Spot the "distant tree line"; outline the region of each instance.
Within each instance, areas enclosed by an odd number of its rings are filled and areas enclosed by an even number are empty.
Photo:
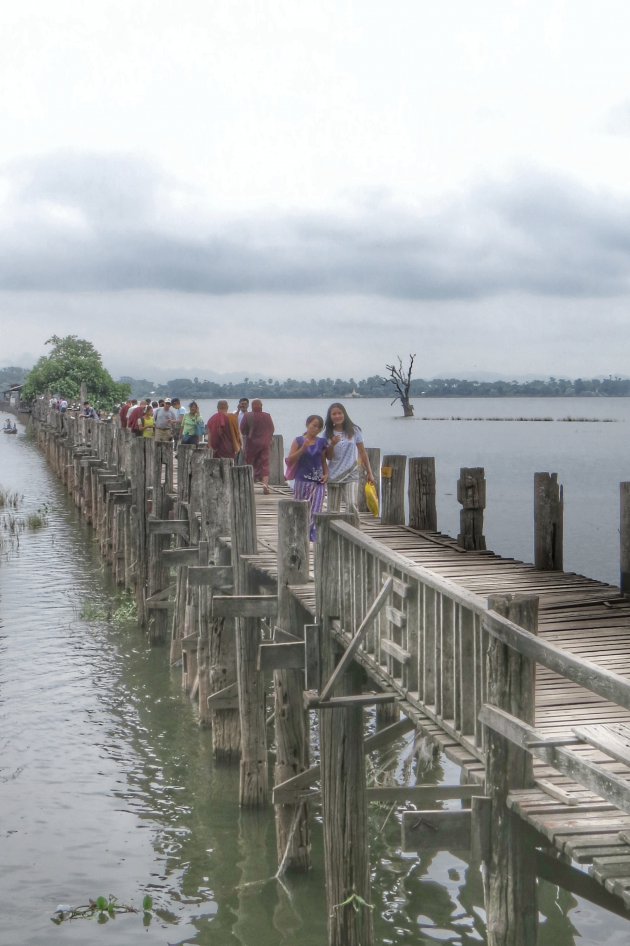
[[[221,397],[234,400],[242,396],[266,398],[345,398],[352,396],[391,398],[391,392],[382,376],[374,375],[363,380],[331,378],[303,380],[289,379],[283,380],[245,378],[241,381],[228,383],[196,378],[175,378],[163,384],[157,384],[146,379],[120,378],[130,386],[134,395],[140,397],[150,393],[158,395],[175,394],[182,398],[212,399]],[[526,381],[477,381],[453,378],[415,379],[411,381],[410,396],[416,399],[434,397],[559,397],[586,396],[611,397],[630,396],[630,379],[611,376],[607,378],[577,379],[552,378]]]

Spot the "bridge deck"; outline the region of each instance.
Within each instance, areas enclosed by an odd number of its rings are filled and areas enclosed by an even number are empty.
[[[361,529],[378,542],[482,598],[506,592],[539,595],[539,636],[574,654],[630,678],[630,602],[616,587],[575,574],[537,571],[533,565],[501,557],[489,551],[465,552],[453,539],[438,533],[419,533],[406,527],[384,525],[369,515],[361,515]],[[630,907],[630,843],[626,843],[625,832],[630,840],[630,813],[623,812],[543,762],[534,759],[534,772],[538,787],[512,793],[510,803],[515,811],[548,839],[555,847],[575,860],[591,864],[591,874]],[[545,737],[572,738],[574,727],[598,724],[630,723],[629,712],[542,667],[537,668],[536,727]],[[277,499],[291,495],[287,489],[275,488],[270,496],[256,495],[259,552],[255,559],[256,567],[274,580],[277,576]],[[424,731],[436,739],[449,757],[463,766],[473,780],[483,778],[483,765],[428,718],[418,721]],[[630,782],[630,767],[584,742],[575,748],[581,756]],[[314,613],[314,587],[306,586],[293,590],[308,610]],[[549,794],[555,788],[558,798]]]

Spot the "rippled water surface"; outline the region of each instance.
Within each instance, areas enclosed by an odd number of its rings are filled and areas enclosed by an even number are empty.
[[[0,946],[177,944],[263,946],[322,946],[326,943],[320,829],[314,824],[314,868],[309,877],[285,877],[285,885],[270,880],[276,869],[272,814],[238,813],[236,769],[217,769],[212,765],[210,735],[198,728],[194,714],[179,685],[178,671],[169,671],[165,649],[149,649],[137,627],[116,620],[120,599],[112,588],[89,529],[83,525],[36,447],[21,433],[0,443],[0,487],[24,496],[17,508],[2,511],[0,570]],[[370,822],[377,942],[399,944],[447,942],[464,945],[486,942],[479,878],[458,858],[447,853],[419,858],[399,853],[400,827],[394,813],[374,807]],[[628,943],[630,925],[544,883],[541,889],[541,945]],[[102,925],[86,918],[56,925],[49,919],[59,904],[85,904],[91,897],[112,895],[139,908],[145,892],[154,896],[155,912],[146,928],[141,914],[119,916]],[[373,764],[397,772],[409,761],[409,747],[401,746],[398,758],[382,757]],[[48,521],[39,531],[20,530],[20,521],[42,508]],[[432,779],[458,780],[458,771],[444,763],[429,772]]]

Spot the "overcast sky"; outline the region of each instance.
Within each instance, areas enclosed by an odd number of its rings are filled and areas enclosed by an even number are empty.
[[[418,376],[630,374],[630,5],[624,0],[298,0],[54,0],[23,0],[1,6],[0,301],[3,327],[0,366],[33,364],[50,335],[75,334],[94,342],[110,372],[160,380],[181,376],[363,377],[383,372],[386,361],[415,352]]]

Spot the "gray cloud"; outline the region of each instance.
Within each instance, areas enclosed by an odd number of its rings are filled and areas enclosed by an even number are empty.
[[[625,294],[630,287],[628,264],[630,203],[539,172],[524,171],[507,182],[484,182],[430,214],[411,214],[380,200],[357,210],[354,216],[320,214],[249,218],[229,221],[212,219],[211,211],[173,199],[183,189],[151,165],[131,157],[63,153],[33,159],[6,168],[4,176],[9,195],[0,234],[0,289],[7,291],[97,291],[150,290],[221,295],[265,292],[295,295],[328,295],[361,294],[401,300],[476,300],[513,293],[572,298],[611,297]]]

